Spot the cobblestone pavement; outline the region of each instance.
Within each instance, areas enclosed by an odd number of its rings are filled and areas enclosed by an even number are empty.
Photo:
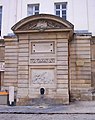
[[[95,114],[90,115],[92,114],[51,114],[53,115],[49,114],[0,114],[0,120],[95,120]]]

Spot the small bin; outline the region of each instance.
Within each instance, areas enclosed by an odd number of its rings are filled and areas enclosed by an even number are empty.
[[[5,92],[0,92],[0,105],[8,105],[8,99],[9,93],[4,91]]]

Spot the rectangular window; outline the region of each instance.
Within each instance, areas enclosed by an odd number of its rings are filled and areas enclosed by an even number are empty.
[[[2,18],[2,6],[0,6],[0,37],[1,35],[1,30]]]
[[[39,4],[28,4],[27,7],[27,15],[29,16],[34,15],[38,15],[39,13]]]
[[[66,20],[66,16],[67,6],[67,2],[62,2],[64,3],[57,3],[53,4],[55,5],[55,15],[61,17]]]

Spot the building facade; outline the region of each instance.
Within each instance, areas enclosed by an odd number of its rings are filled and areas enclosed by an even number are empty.
[[[5,0],[0,0],[0,33],[1,37],[0,44],[0,85],[1,91],[9,90],[9,86],[14,86],[15,90],[15,97],[17,105],[25,105],[45,103],[52,104],[58,103],[65,104],[69,104],[70,101],[75,100],[94,100],[95,78],[95,55],[94,51],[95,47],[95,26],[94,22],[95,16],[94,7],[95,3],[94,0],[82,0],[84,1],[78,0],[55,0],[49,1],[35,0],[31,2],[30,0],[25,1],[23,0],[9,0],[5,2]]]
[[[0,22],[1,36],[5,36],[12,33],[11,27],[16,23],[22,19],[30,15],[39,14],[45,13],[43,14],[51,14],[59,16],[60,14],[61,18],[63,16],[74,25],[74,30],[80,31],[83,32],[91,32],[93,36],[94,34],[95,36],[95,24],[92,23],[94,23],[95,15],[94,8],[95,4],[94,0],[75,0],[50,0],[52,1],[44,0],[46,1],[38,0],[26,0],[28,1],[22,0],[0,0]],[[2,20],[1,19],[1,13],[2,15]],[[1,20],[2,22],[2,24],[1,25]]]

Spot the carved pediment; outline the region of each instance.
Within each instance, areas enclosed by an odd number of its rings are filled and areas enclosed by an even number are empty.
[[[66,28],[66,26],[57,22],[50,20],[43,20],[45,19],[41,20],[31,21],[30,22],[20,27],[19,30],[25,31],[26,30],[36,30],[43,31],[47,29],[61,29]]]
[[[62,18],[52,15],[46,14],[40,14],[38,15],[30,16],[23,19],[17,23],[12,27],[12,29],[15,33],[18,32],[18,33],[25,32],[29,32],[33,30],[36,31],[34,30],[43,31],[48,30],[52,29],[50,30],[55,29],[72,29],[73,31],[73,27],[74,27],[71,23],[67,21],[62,19]]]

